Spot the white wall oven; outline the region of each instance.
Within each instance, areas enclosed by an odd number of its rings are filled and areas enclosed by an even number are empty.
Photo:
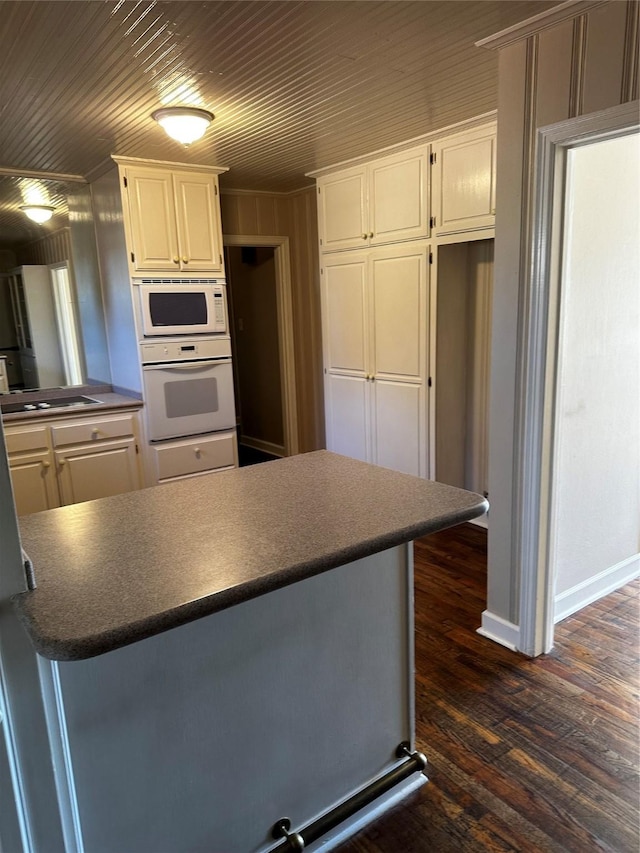
[[[209,335],[228,334],[227,321],[226,288],[224,281],[216,279],[182,280],[158,279],[134,279],[133,283],[138,287],[141,331],[143,337],[205,334]]]
[[[144,390],[149,438],[153,442],[234,428],[236,424],[231,357],[231,347],[229,335],[214,339],[183,339],[171,342],[141,343]]]

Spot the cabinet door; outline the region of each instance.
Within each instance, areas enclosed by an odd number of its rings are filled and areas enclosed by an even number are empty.
[[[377,378],[395,378],[424,382],[427,370],[428,302],[428,262],[429,248],[426,243],[416,246],[396,246],[372,252],[370,263],[371,298],[372,302],[371,373]]]
[[[326,440],[328,450],[364,461],[371,461],[370,441],[370,381],[365,377],[327,373],[325,380]]]
[[[117,441],[91,444],[55,451],[61,500],[63,505],[72,504],[109,496],[139,489],[141,485],[135,438],[130,438]]]
[[[324,354],[325,368],[331,372],[349,372],[365,377],[368,367],[368,343],[369,329],[367,279],[367,256],[361,253],[324,257],[321,275]]]
[[[427,460],[428,444],[426,431],[427,417],[425,388],[423,384],[377,379],[371,384],[372,392],[373,423],[372,436],[372,461],[377,464],[398,471],[422,477],[427,477]]]
[[[60,506],[60,502],[55,477],[55,469],[52,463],[52,455],[47,451],[24,454],[14,457],[9,456],[9,461],[12,485],[17,514],[21,515],[38,512]]]
[[[435,224],[432,230],[435,235],[495,226],[496,131],[494,127],[480,129],[446,139],[434,146],[436,160],[433,175]]]
[[[219,213],[217,179],[216,175],[185,173],[174,173],[174,185],[180,253],[180,268],[184,271],[208,271],[220,273],[223,269],[222,250],[222,237]]]
[[[430,175],[429,146],[374,161],[369,167],[369,230],[370,244],[375,245],[403,240],[423,238],[429,236],[429,179]]]
[[[369,242],[366,212],[366,166],[343,171],[318,180],[318,196],[319,234],[321,251],[331,251],[366,246]]]
[[[171,172],[144,168],[128,168],[126,174],[133,256],[132,263],[135,270],[174,271],[180,269],[180,259],[178,243],[174,193]]]

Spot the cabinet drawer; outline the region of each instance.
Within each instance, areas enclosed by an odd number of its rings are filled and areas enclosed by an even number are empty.
[[[8,454],[48,449],[48,426],[37,426],[39,427],[19,428],[15,430],[11,429],[6,429],[6,445]]]
[[[85,421],[56,425],[51,428],[53,446],[58,447],[73,444],[87,443],[94,441],[135,435],[134,422],[134,415],[123,415],[117,417],[97,419],[92,418]]]
[[[220,435],[207,436],[197,439],[191,439],[153,447],[156,459],[158,478],[160,480],[212,470],[218,468],[236,465],[235,441],[236,443],[235,431]]]

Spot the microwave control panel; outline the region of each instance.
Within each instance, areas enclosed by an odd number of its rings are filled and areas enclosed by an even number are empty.
[[[166,362],[179,362],[192,360],[231,357],[231,344],[229,335],[221,335],[214,338],[182,339],[162,342],[156,341],[148,343],[141,343],[141,360],[143,364],[154,364]]]

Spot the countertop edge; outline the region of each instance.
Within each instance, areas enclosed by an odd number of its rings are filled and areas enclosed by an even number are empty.
[[[289,567],[213,593],[200,599],[182,604],[129,625],[98,634],[66,639],[43,636],[24,607],[28,600],[29,591],[18,593],[11,598],[18,619],[27,632],[35,651],[46,659],[65,662],[84,660],[115,650],[181,626],[338,567],[429,534],[480,517],[488,510],[488,502],[481,498],[476,505],[430,518],[386,534],[366,540],[356,546],[328,553],[316,559]]]

